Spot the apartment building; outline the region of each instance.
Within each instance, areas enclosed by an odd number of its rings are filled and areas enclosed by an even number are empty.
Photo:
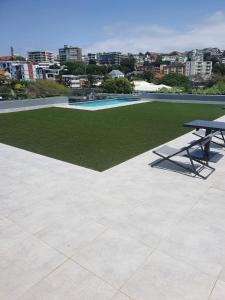
[[[122,56],[122,53],[120,52],[106,52],[102,53],[97,53],[97,62],[100,64],[112,65],[116,64],[120,64]]]
[[[97,57],[95,53],[88,53],[87,56],[89,61],[92,60],[97,60]]]
[[[82,61],[82,49],[78,47],[68,46],[69,45],[64,45],[64,48],[60,48],[59,51],[59,58],[61,62],[76,62],[81,63]]]
[[[28,53],[28,59],[32,61],[32,62],[39,63],[45,62],[49,63],[53,63],[55,58],[54,55],[54,53],[47,51],[31,51],[29,52]]]
[[[161,64],[160,67],[160,73],[166,75],[172,73],[176,73],[183,74],[184,76],[185,72],[185,65],[183,64],[176,63],[169,65]]]
[[[204,52],[201,50],[195,49],[197,50],[192,50],[190,55],[190,59],[193,61],[203,61],[204,59]]]
[[[177,60],[177,55],[164,55],[163,54],[162,59],[163,62],[168,61],[172,63],[175,63]]]
[[[187,59],[188,58],[184,55],[164,55],[163,54],[162,59],[163,62],[168,61],[171,63],[186,63]]]
[[[6,71],[11,74],[11,78],[19,81],[30,80],[35,80],[36,78],[36,66],[31,63],[24,62],[18,61],[0,61],[0,69],[2,69],[5,71]]]
[[[84,86],[88,80],[88,79],[87,75],[62,75],[62,79],[66,85],[70,87],[71,88],[80,88]]]
[[[186,61],[186,70],[185,72],[186,76],[191,77],[198,75],[206,79],[211,77],[212,73],[212,62],[210,61],[196,60]]]

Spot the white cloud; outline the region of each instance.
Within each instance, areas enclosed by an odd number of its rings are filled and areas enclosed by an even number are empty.
[[[113,26],[105,26],[103,29],[105,38],[91,45],[83,50],[86,52],[113,51],[132,52],[144,52],[148,50],[151,51],[168,52],[174,50],[182,51],[196,48],[213,47],[225,48],[225,13],[222,11],[218,11],[213,14],[201,22],[193,25],[187,29],[182,31],[172,29],[155,24],[144,25],[142,24],[135,25],[126,23],[119,23]]]

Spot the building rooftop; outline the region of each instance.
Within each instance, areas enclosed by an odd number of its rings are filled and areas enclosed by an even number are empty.
[[[206,180],[195,177],[168,164],[160,168],[151,168],[149,164],[157,158],[152,151],[148,151],[104,172],[98,172],[6,145],[0,143],[0,160],[1,164],[0,181],[0,224],[1,262],[0,298],[5,300],[12,299],[30,300],[35,299],[66,299],[151,300],[173,300],[177,299],[222,300],[225,294],[225,204],[224,200],[225,186],[225,167],[224,150],[220,148],[215,149],[221,154],[221,159],[213,163],[217,170]],[[194,135],[189,133],[169,142],[170,145],[180,147],[192,140]],[[225,121],[223,116],[220,121]]]
[[[113,70],[108,74],[112,76],[125,75],[119,70]]]

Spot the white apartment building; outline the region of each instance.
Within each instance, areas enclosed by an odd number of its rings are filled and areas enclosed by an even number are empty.
[[[206,79],[211,77],[212,73],[212,62],[210,61],[197,60],[193,60],[191,61],[187,61],[186,64],[186,70],[185,72],[186,76],[191,77],[198,75]]]
[[[203,61],[204,59],[204,54],[202,50],[201,50],[195,49],[197,50],[192,50],[191,53],[191,60],[196,61]]]
[[[186,63],[187,59],[187,57],[182,55],[164,55],[163,57],[162,55],[162,60],[163,62],[168,61],[171,63]]]
[[[175,55],[171,55],[173,56],[169,55],[164,55],[163,57],[162,55],[162,60],[163,62],[168,61],[172,63],[175,63],[177,61],[177,57],[179,56]]]
[[[45,62],[50,63],[54,63],[55,58],[54,53],[50,52],[46,50],[44,51],[32,51],[28,52],[28,59],[34,62],[39,63],[43,63]]]

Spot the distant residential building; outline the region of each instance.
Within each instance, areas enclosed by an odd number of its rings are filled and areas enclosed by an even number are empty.
[[[48,64],[41,63],[37,65],[36,64],[36,69],[37,79],[54,80],[58,80],[60,76],[60,71],[62,71],[63,70],[65,66],[60,66],[56,64]],[[56,66],[56,67],[53,66],[57,65]]]
[[[225,58],[224,56],[221,60],[221,63],[224,64],[225,64]]]
[[[191,55],[190,57],[191,61],[203,61],[204,59],[204,52],[201,50],[195,49],[197,50],[193,50],[191,51]]]
[[[10,56],[0,56],[0,61],[6,61],[13,60],[14,57]]]
[[[124,74],[119,70],[112,70],[108,75],[112,78],[123,78],[124,76]]]
[[[76,62],[81,63],[82,61],[82,49],[78,47],[68,46],[69,45],[64,45],[64,48],[60,48],[59,51],[59,57],[60,61],[64,62]]]
[[[187,61],[186,64],[186,76],[191,77],[198,75],[206,79],[211,77],[212,73],[212,62],[210,61],[197,60],[193,60],[191,61]]]
[[[168,61],[172,63],[176,62],[177,60],[177,56],[176,55],[170,56],[172,55],[164,55],[163,54],[162,59],[163,62]]]
[[[122,53],[120,52],[106,52],[102,53],[97,53],[96,58],[97,58],[97,62],[100,64],[112,65],[116,64],[120,64],[122,56]]]
[[[176,63],[169,65],[161,64],[160,67],[160,72],[165,75],[172,73],[186,74],[185,73],[185,65],[183,64]]]
[[[85,64],[89,64],[89,60],[87,55],[82,55],[82,62]]]
[[[5,71],[6,71],[11,74],[11,78],[19,81],[30,80],[35,80],[36,78],[36,66],[31,63],[24,62],[18,61],[0,61],[0,69],[2,69]]]
[[[187,59],[188,58],[184,55],[164,55],[163,54],[162,59],[163,62],[168,61],[171,63],[186,63]]]
[[[39,63],[44,62],[53,63],[55,59],[54,53],[50,52],[46,50],[47,51],[32,51],[28,52],[28,59],[34,62]]]
[[[178,60],[177,58],[178,63],[185,64],[187,62],[188,58],[187,56],[178,56]]]
[[[94,53],[89,53],[87,54],[89,62],[91,60],[97,60],[97,55]]]
[[[85,75],[62,75],[62,79],[66,85],[70,87],[71,88],[81,88],[85,85],[88,80],[87,76]]]

